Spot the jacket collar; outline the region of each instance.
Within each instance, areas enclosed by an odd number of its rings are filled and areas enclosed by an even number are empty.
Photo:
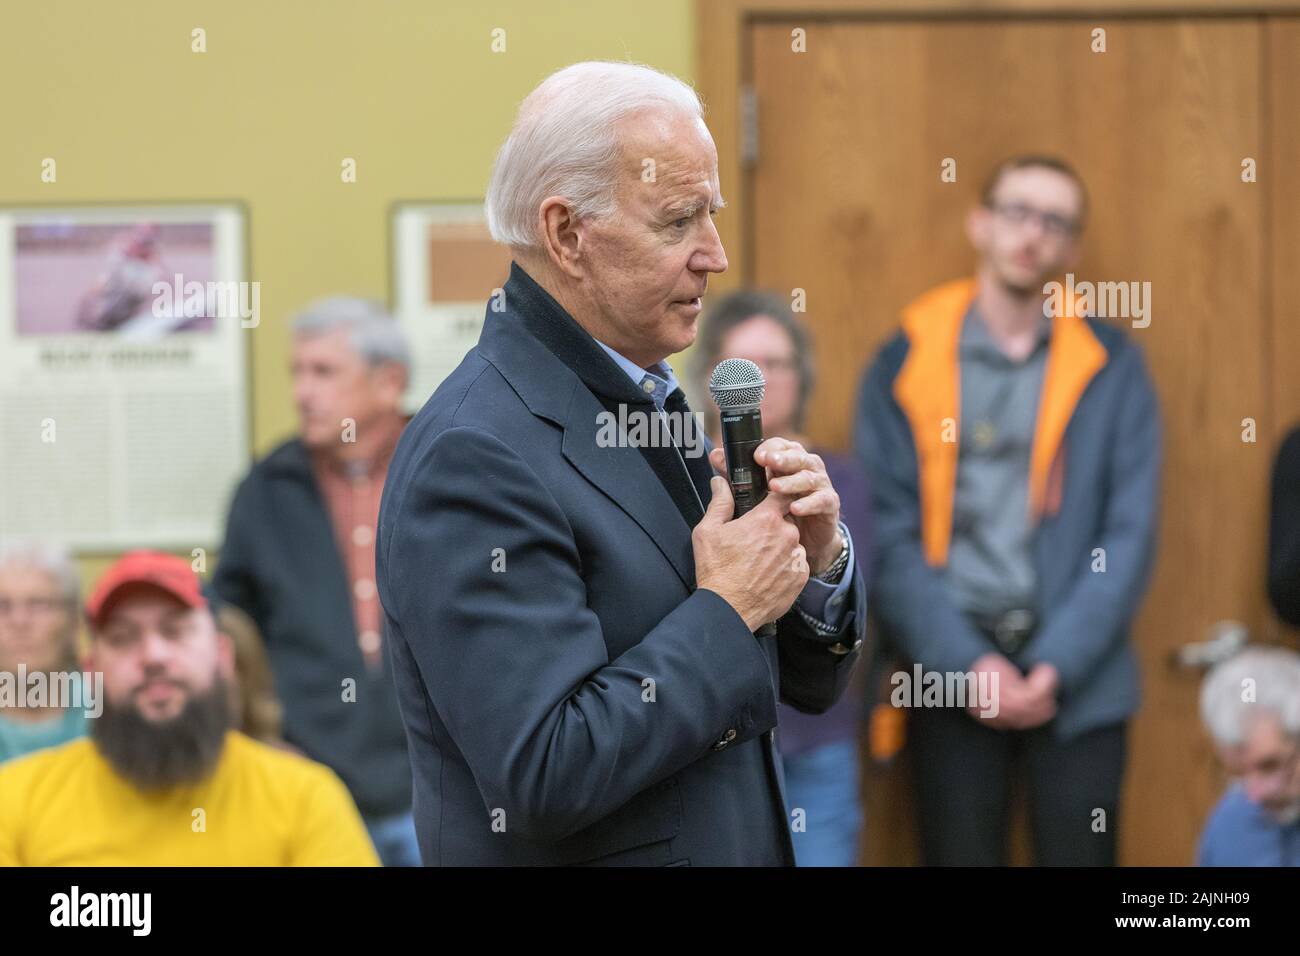
[[[695,586],[690,531],[700,514],[698,492],[701,477],[707,490],[708,478],[697,464],[688,474],[673,448],[602,447],[598,442],[603,413],[618,414],[618,406],[656,416],[656,405],[542,286],[514,262],[504,289],[506,308],[498,313],[489,307],[479,345],[480,354],[497,368],[532,413],[563,428],[562,454],[581,474],[638,523],[664,554],[688,588]],[[675,407],[686,407],[678,392]],[[702,468],[710,470],[705,457]]]
[[[958,459],[960,419],[960,343],[963,320],[979,289],[976,278],[951,281],[927,292],[903,311],[903,330],[910,347],[893,385],[893,394],[910,425],[917,454],[922,544],[928,563],[937,566],[946,564],[951,532]],[[1064,435],[1082,394],[1107,362],[1108,354],[1074,303],[1051,321],[1047,361],[1031,453],[1028,502],[1032,521],[1057,512],[1061,501],[1064,466]]]

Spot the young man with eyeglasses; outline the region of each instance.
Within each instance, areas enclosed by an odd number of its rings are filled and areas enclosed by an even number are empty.
[[[1075,265],[1088,204],[1085,185],[1069,164],[1049,156],[1018,156],[995,168],[965,226],[980,260],[976,275],[931,289],[903,312],[902,331],[881,350],[862,382],[855,441],[871,475],[876,548],[875,608],[887,635],[905,658],[929,672],[978,675],[979,686],[996,687],[996,708],[964,707],[956,700],[909,713],[922,851],[926,864],[997,865],[1006,861],[1010,795],[1018,778],[1027,791],[1033,848],[1037,864],[1113,865],[1128,720],[1139,705],[1138,668],[1127,632],[1148,582],[1155,547],[1161,435],[1157,400],[1140,351],[1124,334],[1068,303],[1054,315],[1044,284]]]

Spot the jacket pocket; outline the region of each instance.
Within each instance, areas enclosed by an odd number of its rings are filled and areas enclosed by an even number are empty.
[[[669,861],[669,842],[680,832],[682,820],[682,803],[677,778],[672,777],[638,794],[610,815],[560,842],[556,847],[558,863],[568,865],[661,865]]]

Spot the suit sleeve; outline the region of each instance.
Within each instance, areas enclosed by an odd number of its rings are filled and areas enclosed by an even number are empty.
[[[1049,610],[1040,631],[1024,652],[1027,666],[1046,661],[1057,667],[1064,695],[1085,682],[1100,661],[1112,651],[1136,613],[1150,577],[1156,542],[1161,450],[1160,415],[1156,396],[1139,351],[1130,347],[1125,358],[1124,383],[1117,395],[1102,526],[1096,547],[1104,549],[1105,571],[1093,571],[1092,553],[1081,556],[1078,582],[1062,604]]]
[[[866,616],[866,589],[855,552],[854,561],[846,576],[847,587],[828,599],[839,603],[836,610],[827,616],[840,618],[834,629],[796,605],[778,623],[778,652],[781,700],[803,713],[822,714],[836,703],[844,691],[863,651]],[[856,552],[856,542],[849,545]]]
[[[907,658],[932,670],[967,673],[976,659],[991,650],[952,601],[939,570],[928,563],[922,552],[917,460],[910,428],[890,389],[892,380],[882,354],[864,379],[855,434],[856,449],[867,470],[872,494],[872,519],[875,538],[873,608],[895,643]]]
[[[627,652],[610,660],[597,615],[587,606],[582,554],[563,511],[533,470],[500,439],[478,428],[457,427],[440,434],[420,457],[383,533],[380,576],[383,599],[429,691],[430,700],[469,765],[484,801],[484,818],[503,810],[506,828],[536,840],[557,841],[605,817],[640,792],[712,753],[714,743],[734,729],[733,745],[755,737],[776,725],[776,702],[765,656],[740,616],[718,594],[697,589]]]

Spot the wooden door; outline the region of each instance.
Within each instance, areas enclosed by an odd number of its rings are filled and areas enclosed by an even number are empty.
[[[1266,637],[1275,630],[1264,596],[1268,477],[1275,439],[1287,421],[1300,416],[1300,390],[1275,384],[1273,269],[1296,272],[1296,226],[1276,221],[1278,180],[1300,169],[1294,128],[1280,139],[1271,128],[1296,122],[1295,95],[1268,91],[1295,78],[1300,36],[1294,25],[1245,16],[918,18],[756,17],[743,29],[744,67],[757,109],[756,152],[744,171],[741,264],[746,282],[787,294],[804,289],[821,377],[810,415],[812,439],[831,447],[849,447],[856,386],[864,364],[896,326],[900,309],[929,286],[972,272],[973,261],[962,219],[992,164],[1011,153],[1058,153],[1079,168],[1091,191],[1092,213],[1077,279],[1151,282],[1151,325],[1127,332],[1143,348],[1156,382],[1165,422],[1166,447],[1159,554],[1155,579],[1134,633],[1143,665],[1144,705],[1133,727],[1121,829],[1121,862],[1139,865],[1190,863],[1201,824],[1223,785],[1195,710],[1200,675],[1171,669],[1168,655],[1222,618],[1238,619]],[[870,774],[866,863],[915,861],[905,757],[895,768]],[[1259,182],[1242,182],[1243,159],[1257,160]],[[957,182],[940,179],[945,159],[957,161]],[[1255,420],[1259,440],[1243,442],[1243,419]],[[1096,27],[1106,29],[1106,52],[1092,51]],[[805,53],[795,51],[796,28],[804,31]],[[1287,329],[1280,341],[1296,345],[1300,335]]]

